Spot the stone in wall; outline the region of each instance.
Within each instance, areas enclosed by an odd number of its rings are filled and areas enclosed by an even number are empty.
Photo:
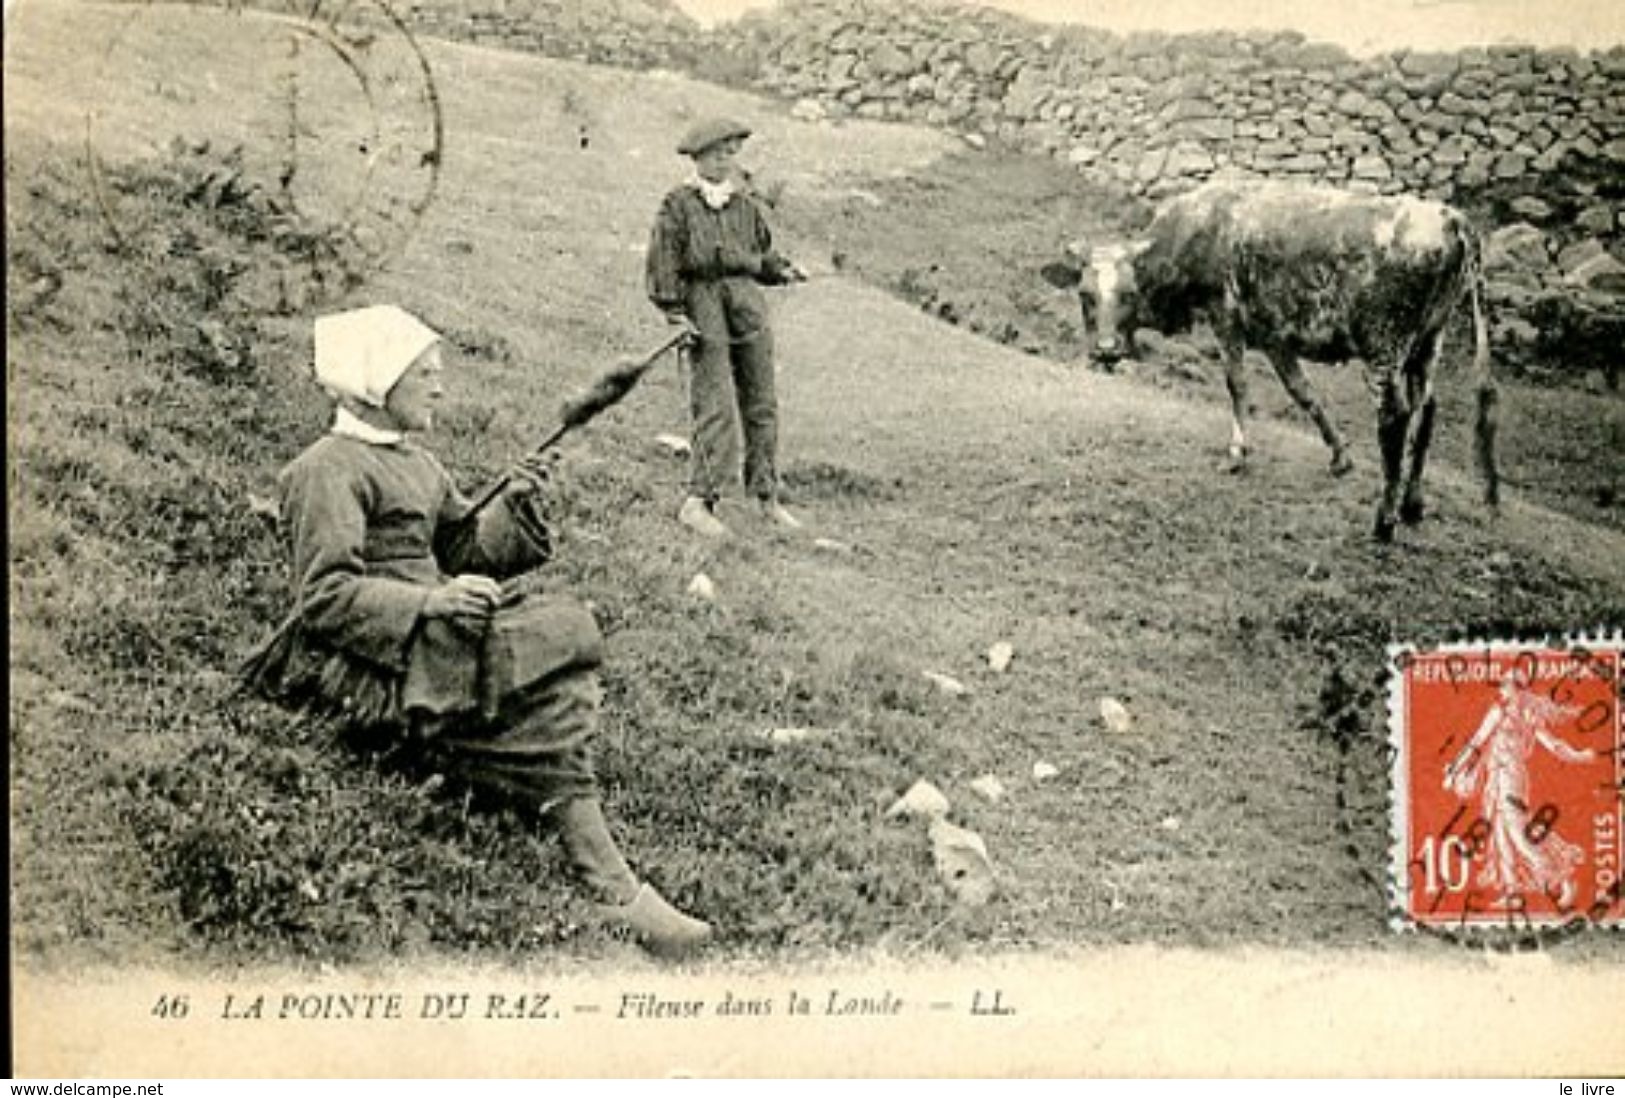
[[[1486,268],[1514,281],[1534,285],[1546,279],[1553,266],[1546,234],[1536,227],[1526,222],[1517,222],[1496,230],[1489,235],[1484,244],[1484,260]]]
[[[1434,96],[1446,90],[1450,85],[1459,67],[1459,61],[1455,54],[1430,52],[1404,52],[1398,56],[1397,66],[1402,88],[1411,95]]]
[[[976,42],[969,47],[965,54],[965,62],[973,73],[978,77],[987,78],[992,76],[997,72],[1002,59],[995,48],[985,42]]]
[[[1005,114],[1014,119],[1023,120],[1035,118],[1044,104],[1048,102],[1053,92],[1051,87],[1035,67],[1025,70],[1011,82],[1004,98],[1003,107]]]
[[[1600,290],[1612,295],[1625,295],[1625,265],[1604,249],[1565,269],[1563,280],[1565,285],[1590,290]]]
[[[866,60],[870,72],[883,79],[889,79],[910,76],[915,70],[917,64],[911,55],[890,41],[882,40],[873,47]]]
[[[1354,160],[1350,172],[1351,179],[1380,182],[1393,179],[1393,168],[1383,156],[1375,154],[1364,154]]]
[[[1590,233],[1601,235],[1617,231],[1620,226],[1620,213],[1606,204],[1587,207],[1575,217],[1574,222],[1576,227]]]

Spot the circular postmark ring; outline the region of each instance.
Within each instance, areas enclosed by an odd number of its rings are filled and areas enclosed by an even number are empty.
[[[281,163],[271,170],[281,208],[297,216],[321,220],[355,244],[354,281],[363,281],[397,257],[414,235],[437,195],[444,158],[445,125],[440,93],[426,52],[388,0],[353,0],[324,12],[320,0],[286,10],[265,9],[248,12],[235,2],[174,6],[143,0],[109,37],[101,52],[102,83],[110,83],[119,58],[143,17],[159,9],[253,19],[286,32],[288,42],[281,77]],[[300,67],[312,42],[346,74],[361,109],[340,111],[327,103],[330,125],[335,119],[351,130],[359,118],[361,133],[339,147],[361,153],[361,166],[352,179],[335,187],[331,178],[345,172],[307,172],[308,150],[321,143],[308,139],[317,123],[301,107]],[[128,250],[136,234],[120,215],[99,133],[106,96],[93,93],[84,115],[85,160],[93,205],[117,249]],[[310,194],[301,196],[295,185],[311,177]],[[386,102],[379,87],[396,91]],[[261,152],[275,141],[255,141]]]
[[[1594,928],[1625,929],[1620,863],[1625,860],[1625,672],[1620,635],[1391,647],[1387,655],[1386,736],[1340,736],[1336,780],[1339,834],[1359,877],[1380,896],[1390,927],[1468,948],[1499,952],[1530,951],[1570,941]],[[1381,875],[1373,866],[1371,843],[1376,784],[1384,785],[1381,809],[1386,852]],[[1444,719],[1419,732],[1415,724],[1432,721],[1435,709]]]
[[[368,74],[351,49],[326,25],[278,17],[289,25],[295,35],[306,36],[326,46],[350,73],[366,103],[368,123],[364,147],[375,148],[381,143],[381,125],[376,97]],[[293,208],[301,213],[299,200],[291,185],[298,170],[297,156],[299,119],[297,113],[298,96],[296,72],[290,64],[288,99],[290,116],[286,141],[288,152],[282,180],[283,187]],[[353,194],[338,219],[341,224],[352,224],[370,185],[378,161],[369,155],[362,179],[354,187]],[[301,38],[293,37],[289,41],[290,57],[297,59]]]

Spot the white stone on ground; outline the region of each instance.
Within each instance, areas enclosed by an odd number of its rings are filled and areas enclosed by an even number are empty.
[[[1127,733],[1132,723],[1132,719],[1126,707],[1118,700],[1110,696],[1099,699],[1099,710],[1102,721],[1110,731],[1119,734]]]
[[[950,806],[948,799],[932,782],[920,779],[884,813],[888,819],[898,816],[936,818],[946,816]]]
[[[995,775],[987,774],[976,779],[970,783],[970,788],[979,795],[991,803],[996,803],[1004,797],[1006,791],[1005,786]]]
[[[961,681],[951,676],[937,672],[927,670],[922,672],[923,676],[930,681],[942,692],[955,696],[964,696],[970,693],[970,689]]]
[[[970,906],[979,906],[991,899],[996,889],[992,865],[984,840],[977,833],[954,825],[938,817],[931,823],[930,834],[936,868],[940,876],[959,901]]]

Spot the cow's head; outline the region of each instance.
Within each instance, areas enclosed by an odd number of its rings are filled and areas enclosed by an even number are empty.
[[[1139,298],[1133,260],[1145,250],[1146,244],[1119,244],[1091,248],[1083,241],[1068,244],[1063,258],[1042,268],[1041,274],[1053,287],[1077,290],[1081,309],[1084,340],[1090,341],[1090,357],[1106,366],[1134,353],[1133,336],[1139,313]]]

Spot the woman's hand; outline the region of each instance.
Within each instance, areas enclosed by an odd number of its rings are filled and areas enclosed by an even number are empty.
[[[550,450],[541,454],[533,453],[518,460],[506,473],[507,488],[506,494],[526,495],[543,492],[550,484],[558,459],[557,452]]]
[[[469,628],[483,627],[489,620],[501,601],[502,593],[500,584],[490,577],[473,574],[464,574],[452,578],[430,592],[421,611],[424,618],[449,618],[456,624]]]

